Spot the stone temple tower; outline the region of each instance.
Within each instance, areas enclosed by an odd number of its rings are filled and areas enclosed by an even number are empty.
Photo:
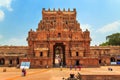
[[[76,15],[77,15],[76,9],[74,9],[71,11],[70,9],[66,10],[65,9],[61,10],[62,9],[54,10],[56,9],[51,10],[49,9],[47,10],[46,11],[44,7],[42,10],[42,20],[40,20],[40,21],[36,30],[37,31],[33,31],[32,28],[28,33],[28,38],[27,38],[29,50],[28,51],[27,58],[22,59],[22,61],[29,60],[31,63],[31,67],[47,67],[45,66],[54,67],[75,65],[92,66],[97,66],[98,64],[98,59],[94,58],[90,58],[91,54],[90,53],[90,43],[91,39],[90,36],[90,32],[86,29],[87,30],[83,32],[81,29],[80,24],[76,19]],[[94,64],[93,62],[94,60]]]

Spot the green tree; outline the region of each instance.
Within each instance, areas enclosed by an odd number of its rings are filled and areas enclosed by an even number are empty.
[[[107,46],[108,44],[108,42],[103,42],[103,43],[99,45],[101,46]]]
[[[120,45],[120,33],[115,33],[111,35],[108,35],[106,38],[106,42],[105,42],[99,45],[101,46],[114,45]]]

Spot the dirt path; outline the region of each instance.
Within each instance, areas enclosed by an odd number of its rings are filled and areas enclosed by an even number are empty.
[[[106,67],[94,68],[82,68],[82,69],[80,72],[79,69],[78,68],[75,72],[75,69],[70,70],[69,68],[63,68],[61,72],[60,68],[56,68],[44,69],[28,69],[27,71],[27,75],[24,77],[21,76],[21,71],[20,69],[12,68],[6,68],[7,70],[6,72],[2,72],[3,68],[0,67],[0,80],[62,80],[63,76],[65,78],[69,77],[69,75],[70,73],[75,74],[77,74],[79,71],[83,76],[84,74],[87,75],[85,74],[90,75],[94,75],[98,74],[99,75],[117,75],[119,74],[120,76],[120,66],[104,66]],[[108,71],[108,67],[114,68],[113,69],[113,71]]]

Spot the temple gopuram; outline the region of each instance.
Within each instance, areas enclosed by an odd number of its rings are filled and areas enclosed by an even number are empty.
[[[6,46],[8,47],[2,46],[0,48],[0,66],[15,66],[19,64],[19,66],[21,62],[30,62],[30,67],[35,68],[39,68],[48,66],[49,67],[57,67],[64,66],[62,67],[78,66],[80,65],[84,67],[98,67],[102,65],[117,65],[117,63],[120,63],[120,46],[108,46],[104,47],[100,46],[90,46],[91,39],[89,30],[82,31],[80,24],[76,19],[77,15],[76,9],[74,9],[71,11],[70,9],[66,10],[65,9],[61,10],[60,9],[56,10],[55,9],[51,10],[49,9],[47,10],[46,11],[44,7],[42,10],[42,19],[38,24],[36,31],[35,31],[31,29],[28,33],[27,42],[28,40],[28,46],[16,46],[18,47],[12,46]],[[6,50],[6,52],[3,51]]]
[[[86,28],[86,31],[82,31],[80,24],[76,19],[76,15],[77,15],[76,9],[74,9],[71,12],[69,8],[67,11],[65,9],[61,11],[60,9],[56,10],[55,9],[51,10],[49,9],[47,10],[43,9],[42,12],[42,20],[39,22],[38,27],[36,30],[37,31],[30,30],[28,34],[28,38],[27,38],[29,50],[28,55],[29,59],[30,57],[31,66],[37,67],[42,66],[40,67],[44,67],[47,65],[51,67],[62,66],[68,66],[73,65],[71,66],[77,65],[94,66],[98,66],[98,59],[96,58],[92,58],[90,54],[90,43],[91,39],[90,37],[90,33]],[[90,63],[87,63],[88,62]]]

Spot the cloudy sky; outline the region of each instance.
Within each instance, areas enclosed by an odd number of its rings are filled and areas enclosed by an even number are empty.
[[[91,40],[91,45],[98,45],[101,43],[106,41],[106,36],[111,34],[113,33],[120,32],[120,0],[0,0],[0,45],[13,45],[22,46],[27,45],[27,43],[26,39],[28,35],[28,31],[31,29],[36,30],[37,27],[40,20],[41,20],[42,14],[41,15],[42,8],[47,8],[45,9],[52,8],[50,9],[56,8],[56,9],[60,8],[61,9],[65,8],[66,9],[70,8],[72,11],[75,7],[77,11],[77,19],[81,26],[80,26],[83,30],[83,32],[86,28],[90,30],[91,34],[92,42]]]

